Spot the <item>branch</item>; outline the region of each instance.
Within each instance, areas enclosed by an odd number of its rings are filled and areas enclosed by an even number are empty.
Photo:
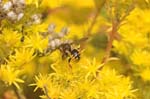
[[[18,90],[14,85],[14,90],[17,97],[17,99],[26,99],[26,97],[22,94],[21,90]]]
[[[86,33],[86,37],[89,37],[90,36],[94,26],[96,23],[96,21],[102,8],[105,3],[105,1],[103,1],[101,5],[99,5],[101,6],[96,8],[96,12],[95,13],[92,21]]]
[[[117,32],[118,23],[114,22],[112,24],[112,30],[109,34],[109,38],[110,37],[106,47],[106,51],[104,57],[102,59],[101,64],[105,64],[107,62],[110,55],[110,54],[112,47],[113,41]],[[97,70],[101,70],[102,69],[104,65],[102,66]]]
[[[101,63],[103,64],[107,63],[108,59],[109,59],[112,47],[113,42],[115,38],[115,34],[116,35],[121,23],[125,20],[125,19],[130,13],[134,8],[134,6],[135,5],[131,4],[126,13],[122,18],[118,21],[114,19],[113,21],[112,19],[112,29],[110,33],[109,34],[109,40],[106,47],[106,51],[104,57],[102,59]],[[98,70],[101,70],[104,66],[105,65],[101,66]]]
[[[100,11],[96,11],[96,12],[90,25],[87,31],[86,37],[87,36],[88,38],[90,36],[94,26],[98,17],[99,13],[98,12]]]

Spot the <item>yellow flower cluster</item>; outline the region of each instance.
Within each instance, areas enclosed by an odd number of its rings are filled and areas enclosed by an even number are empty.
[[[24,83],[24,81],[18,78],[20,70],[19,72],[19,70],[15,70],[11,68],[9,67],[11,66],[5,65],[1,65],[0,70],[0,79],[6,83],[6,84],[10,85],[14,84],[18,89],[20,88],[18,84],[19,83]]]
[[[8,64],[13,67],[22,68],[23,68],[23,66],[31,61],[36,55],[34,55],[34,49],[26,48],[20,48],[22,49],[15,50],[15,54],[13,55],[11,55],[9,56],[9,60],[7,60],[7,64]]]
[[[144,81],[149,80],[149,76],[147,72],[149,71],[150,67],[150,50],[149,52],[150,46],[149,47],[150,39],[150,35],[149,37],[150,30],[149,25],[150,27],[150,10],[147,9],[143,10],[139,8],[135,8],[126,19],[123,24],[119,30],[119,32],[121,36],[121,41],[114,41],[113,45],[115,46],[115,50],[119,51],[117,52],[124,55],[129,58],[132,62],[133,63],[133,67],[136,67],[137,70],[136,71],[138,70],[139,75],[143,78]]]
[[[47,48],[48,44],[48,39],[45,39],[38,33],[31,35],[28,37],[26,37],[25,46],[25,47],[30,48],[34,48],[32,49],[37,50],[42,53],[42,51],[43,53],[46,48]]]
[[[72,68],[70,68],[67,64],[61,65],[60,66],[60,62],[56,63],[57,64],[52,65],[54,72],[49,74],[50,75],[43,75],[39,74],[39,76],[36,76],[35,79],[36,84],[31,84],[31,86],[36,86],[35,91],[39,88],[43,90],[45,94],[45,95],[40,97],[44,98],[44,99],[49,97],[52,99],[59,99],[57,98],[64,99],[79,99],[77,98],[86,99],[124,99],[128,97],[130,97],[130,99],[134,99],[135,97],[133,93],[134,93],[134,91],[131,85],[131,81],[127,78],[121,75],[118,75],[115,70],[111,70],[110,68],[104,68],[96,74],[96,72],[101,65],[97,64],[95,63],[97,63],[95,59],[93,59],[92,63],[88,63],[92,61],[90,60],[88,60],[87,66],[80,63],[84,63],[83,62],[83,59],[82,62],[77,64],[72,65]]]
[[[134,93],[136,88],[132,87],[132,82],[129,77],[121,75],[115,70],[106,65],[107,63],[100,64],[96,59],[99,59],[104,56],[104,48],[107,41],[105,37],[109,35],[108,33],[111,28],[111,24],[110,19],[115,19],[115,17],[122,17],[126,11],[127,6],[129,6],[131,0],[121,0],[117,2],[117,0],[96,0],[26,0],[0,0],[0,83],[6,85],[11,86],[14,91],[13,86],[17,88],[16,92],[21,89],[28,94],[28,87],[35,86],[34,92],[41,88],[40,94],[44,94],[40,98],[49,99],[137,99]],[[121,25],[118,32],[121,38],[119,42],[117,40],[113,42],[114,50],[121,54],[125,55],[132,63],[135,66],[139,69],[139,74],[145,81],[150,80],[149,74],[150,72],[150,54],[149,50],[150,29],[148,28],[150,24],[150,18],[149,10],[141,10],[140,8],[136,8],[130,14],[123,25]],[[79,45],[74,42],[80,43],[80,38],[83,38],[89,35],[89,39],[94,39],[97,35],[96,40],[88,42],[81,41],[84,46],[81,45],[81,49],[75,47]],[[87,55],[82,55],[82,50],[86,47]],[[105,43],[99,46],[99,39],[102,39]],[[110,5],[112,16],[107,15]],[[11,21],[4,17],[7,16],[15,19]],[[78,62],[73,62],[76,57],[81,60]],[[140,24],[136,24],[139,19],[142,20]],[[35,83],[33,83],[33,76],[35,76]],[[100,36],[106,33],[104,38]],[[68,48],[62,46],[66,44]],[[22,88],[20,82],[24,84]],[[17,8],[21,6],[21,10]],[[70,61],[66,60],[68,59],[73,59]],[[70,28],[68,30],[67,24]],[[117,64],[110,64],[113,66]],[[4,15],[1,15],[2,11]],[[90,59],[94,57],[97,58]]]
[[[15,47],[18,47],[19,45],[20,40],[21,36],[17,31],[13,31],[12,29],[7,28],[3,29],[2,34],[1,36],[0,34],[0,39],[1,43],[0,44],[4,44],[9,48],[11,49]]]

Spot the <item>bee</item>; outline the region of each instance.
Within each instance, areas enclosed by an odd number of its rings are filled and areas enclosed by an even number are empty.
[[[52,40],[49,46],[49,48],[47,48],[47,50],[43,53],[39,53],[39,56],[43,56],[48,55],[53,52],[53,51],[58,50],[61,52],[62,56],[62,58],[63,60],[68,58],[68,64],[69,62],[69,65],[72,60],[76,61],[76,62],[80,60],[81,47],[80,49],[80,47],[76,48],[75,49],[73,45],[80,45],[80,43],[88,39],[89,38],[83,38],[75,41],[66,41],[60,42],[62,41],[58,39],[54,39],[53,42]]]
[[[68,62],[69,64],[73,58],[74,60],[79,61],[80,59],[80,53],[79,48],[72,48],[72,45],[68,43],[63,43],[65,44],[61,44],[59,48],[60,52],[61,50],[62,55],[62,59],[64,59],[68,57],[69,57]]]
[[[84,38],[82,38],[73,42],[67,43],[62,43],[59,47],[59,49],[62,54],[62,59],[70,58],[68,60],[68,64],[69,62],[70,64],[71,60],[79,61],[80,59],[81,53],[81,49],[82,51],[81,47],[75,48],[74,49],[73,44],[78,44],[79,46],[82,42],[83,44],[83,41],[87,41],[89,39],[86,37]]]

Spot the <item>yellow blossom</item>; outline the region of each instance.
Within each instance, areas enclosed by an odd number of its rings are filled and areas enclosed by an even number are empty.
[[[51,79],[49,75],[44,75],[40,74],[37,76],[35,76],[36,83],[34,84],[30,84],[30,86],[35,86],[37,87],[33,90],[35,91],[39,88],[41,88],[44,92],[46,95],[44,95],[40,96],[40,97],[45,99],[47,96],[47,95],[53,99],[57,99],[60,93],[60,88],[57,84],[53,84]]]
[[[10,55],[9,57],[9,61],[8,59],[7,61],[10,66],[19,67],[23,67],[23,65],[27,64],[29,62],[35,57],[34,53],[34,49],[26,48],[21,48],[17,50],[16,48],[15,53],[14,55]]]
[[[60,95],[61,90],[60,87],[60,86],[52,84],[50,84],[47,86],[48,96],[52,97],[50,98],[53,99],[58,99]]]
[[[25,47],[31,47],[35,49],[36,50],[37,50],[42,53],[47,47],[48,45],[48,39],[47,38],[43,38],[42,35],[38,34],[40,33],[36,33],[32,35],[31,34],[28,38],[27,36],[25,42]]]
[[[149,62],[150,58],[150,53],[148,51],[144,50],[135,50],[131,56],[131,61],[132,59],[133,63],[140,66],[140,65],[149,66],[150,64],[150,60]]]
[[[84,65],[79,64],[74,67],[74,66],[70,69],[67,70],[66,66],[64,66],[68,64],[59,65],[62,63],[60,62],[53,65],[52,66],[53,71],[54,69],[54,73],[50,73],[49,76],[42,76],[36,77],[36,83],[32,85],[36,85],[35,91],[38,88],[42,88],[42,90],[44,90],[43,88],[46,87],[47,91],[44,96],[41,97],[46,99],[47,95],[53,99],[56,98],[60,97],[63,99],[74,99],[79,98],[92,99],[90,98],[98,99],[102,98],[107,99],[123,99],[129,97],[131,97],[131,99],[135,97],[133,93],[137,90],[133,90],[131,85],[132,83],[128,77],[125,77],[117,74],[115,70],[113,70],[104,67],[101,71],[97,71],[98,69],[100,65],[97,64],[96,59],[91,60],[93,61],[87,60],[90,62],[85,62]],[[94,76],[95,74],[95,78],[89,79],[87,78],[90,76]],[[87,68],[85,68],[83,70],[83,66],[87,66]],[[79,69],[74,69],[74,68],[78,68]],[[88,69],[89,66],[90,69]],[[97,76],[96,73],[96,71],[97,72]]]
[[[101,72],[99,74],[99,83],[102,97],[104,95],[106,99],[123,99],[129,96],[129,97],[133,97],[131,99],[135,97],[135,95],[133,93],[137,90],[133,90],[132,85],[131,87],[131,83],[132,83],[128,77],[127,78],[123,76],[119,75],[118,76],[115,70],[112,70],[108,68],[103,68]]]
[[[77,99],[77,95],[75,90],[73,89],[66,89],[61,93],[61,97],[60,95],[61,99]]]
[[[149,77],[150,71],[150,69],[147,68],[147,69],[142,70],[140,73],[141,78],[145,81],[150,81],[150,75]]]
[[[40,31],[40,33],[48,31],[47,30],[47,26],[48,28],[49,23],[45,23],[47,22],[39,24],[34,24],[24,29],[24,32],[30,33],[30,35],[35,33],[39,33]]]
[[[96,77],[96,73],[97,73],[99,68],[103,65],[105,64],[97,64],[95,57],[92,61],[88,60],[87,61],[87,65],[83,66],[83,69],[84,67],[87,71],[86,78],[87,78],[91,75],[95,77]]]
[[[21,34],[16,31],[14,31],[10,29],[4,28],[2,32],[2,34],[0,34],[0,41],[6,44],[7,47],[17,47],[19,44],[21,38]]]
[[[119,42],[115,40],[113,43],[113,46],[115,46],[115,49],[114,50],[118,51],[119,54],[123,54],[127,55],[130,54],[130,49],[131,51],[130,46],[128,43],[121,41],[123,42]]]
[[[30,84],[31,86],[35,86],[37,87],[33,90],[35,91],[39,88],[40,88],[44,89],[50,82],[49,76],[47,75],[45,75],[39,74],[39,76],[35,76],[36,83],[34,84]]]
[[[9,68],[11,67],[7,65],[1,65],[0,70],[0,79],[6,83],[8,83],[8,85],[12,85],[13,84],[19,89],[20,88],[18,84],[19,83],[23,83],[24,81],[18,78],[20,71],[18,70],[14,70],[13,68]]]

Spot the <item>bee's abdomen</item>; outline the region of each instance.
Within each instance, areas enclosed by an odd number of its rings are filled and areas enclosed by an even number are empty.
[[[78,50],[77,49],[73,49],[71,52],[72,56],[77,60],[81,59],[80,58],[80,54]]]

